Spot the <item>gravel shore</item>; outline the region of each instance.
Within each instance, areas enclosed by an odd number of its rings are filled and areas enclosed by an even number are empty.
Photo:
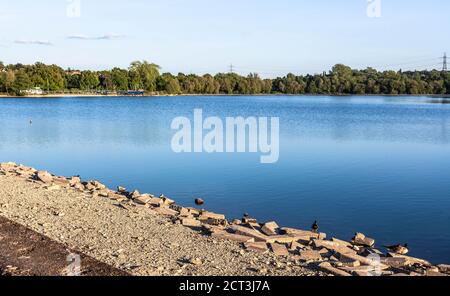
[[[326,275],[313,266],[290,257],[278,257],[271,253],[260,253],[244,250],[239,243],[213,238],[176,223],[146,207],[137,205],[128,201],[122,201],[80,191],[72,187],[56,186],[48,186],[41,182],[33,180],[26,173],[22,174],[0,170],[0,216],[20,224],[72,249],[77,250],[99,261],[110,265],[133,275],[150,275],[154,276],[165,275],[222,275],[226,276],[265,275],[309,276]]]
[[[112,190],[97,181],[83,181],[77,176],[67,178],[13,163],[0,163],[0,220],[3,226],[0,230],[0,243],[9,248],[0,251],[0,272],[5,273],[4,269],[14,262],[21,263],[19,254],[31,247],[19,247],[29,244],[26,233],[43,239],[35,239],[36,246],[32,245],[31,250],[40,249],[37,256],[27,256],[27,266],[54,266],[46,270],[34,271],[30,273],[59,275],[58,266],[62,266],[66,250],[92,260],[92,266],[104,272],[110,270],[112,274],[167,276],[198,275],[243,276],[318,276],[325,275],[348,276],[450,276],[450,264],[434,265],[426,260],[407,256],[409,250],[407,245],[386,246],[386,253],[376,247],[376,240],[358,232],[350,242],[333,237],[327,239],[327,234],[319,232],[319,226],[315,223],[310,231],[279,226],[275,221],[261,223],[246,214],[241,220],[228,221],[224,215],[197,208],[183,207],[164,195],[158,197],[135,190],[131,192],[122,187]],[[46,254],[46,250],[57,250],[60,260],[51,259],[42,261],[42,254]],[[196,204],[203,205],[203,199],[196,199]],[[88,268],[91,272],[96,269]]]

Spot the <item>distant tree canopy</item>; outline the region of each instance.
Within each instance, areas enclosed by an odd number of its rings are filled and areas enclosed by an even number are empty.
[[[87,71],[65,70],[58,66],[39,63],[32,65],[15,64],[11,65],[5,65],[0,61],[0,92],[22,94],[24,90],[34,87],[38,87],[45,91],[57,92],[62,91],[116,91],[141,90],[148,93],[177,94],[293,94],[356,95],[373,94],[388,95],[409,94],[413,95],[428,94],[450,94],[450,72],[438,71],[388,71],[380,72],[372,68],[361,70],[356,70],[341,64],[336,65],[327,73],[298,76],[290,73],[285,76],[272,79],[262,79],[257,73],[250,73],[247,77],[232,73],[220,73],[213,76],[209,74],[201,76],[192,74],[188,75],[180,73],[175,76],[169,73],[161,73],[158,65],[144,61],[132,62],[128,69],[115,68],[107,71]]]

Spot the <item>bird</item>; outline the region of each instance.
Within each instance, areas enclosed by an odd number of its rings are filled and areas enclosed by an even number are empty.
[[[393,252],[400,255],[405,255],[409,253],[409,251],[408,244],[404,244],[403,246],[399,244],[400,245],[386,246],[384,247],[386,248],[392,252]]]
[[[319,226],[317,221],[315,221],[311,227],[312,231],[315,233],[317,233],[319,229]]]
[[[33,122],[30,118],[29,124],[32,125]]]

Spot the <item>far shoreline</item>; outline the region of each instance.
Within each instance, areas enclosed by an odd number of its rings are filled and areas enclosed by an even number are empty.
[[[273,97],[271,96],[280,97],[393,97],[391,98],[400,97],[416,97],[433,98],[450,99],[450,95],[446,94],[442,95],[432,94],[419,94],[415,95],[409,94],[364,94],[360,95],[356,94],[283,94],[279,93],[269,94],[151,94],[137,95],[115,94],[77,94],[57,93],[59,94],[43,95],[26,95],[22,96],[14,95],[0,94],[0,99],[5,98],[18,98],[16,99],[25,98],[95,98],[132,97],[140,98],[151,97]]]

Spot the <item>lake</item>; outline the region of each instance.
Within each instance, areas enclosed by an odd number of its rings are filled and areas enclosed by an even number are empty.
[[[192,206],[194,198],[201,197],[206,200],[205,209],[227,214],[228,219],[239,218],[246,212],[262,221],[275,220],[281,225],[309,229],[314,220],[318,220],[322,231],[329,235],[348,240],[358,231],[378,240],[376,245],[409,243],[412,256],[419,256],[437,263],[450,263],[450,105],[432,103],[431,99],[420,97],[377,97],[275,96],[259,97],[194,96],[190,97],[128,98],[60,98],[56,99],[0,98],[0,162],[14,161],[65,176],[80,175],[84,180],[96,179],[113,188],[119,185],[158,195],[163,193],[185,206]],[[171,121],[178,116],[192,117],[195,108],[203,109],[204,116],[232,117],[243,116],[280,117],[280,158],[275,164],[260,164],[260,154],[246,153],[174,153],[171,148],[171,141],[175,131],[171,129]]]

